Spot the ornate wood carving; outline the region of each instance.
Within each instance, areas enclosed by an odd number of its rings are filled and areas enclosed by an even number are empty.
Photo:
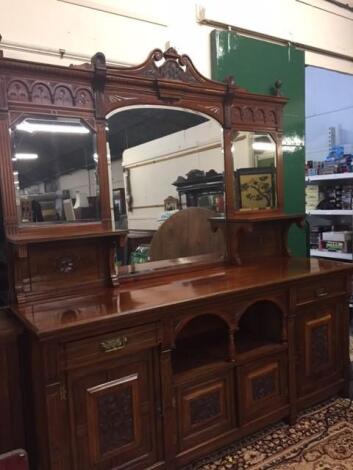
[[[220,402],[221,398],[219,390],[211,393],[206,394],[194,399],[190,403],[190,419],[191,425],[199,424],[205,421],[207,421],[219,415],[221,411],[221,404]]]
[[[113,393],[109,393],[99,396],[97,400],[98,426],[100,449],[103,454],[130,443],[134,440],[133,402],[132,387],[126,388],[121,390],[117,390]]]
[[[68,83],[49,82],[39,81],[34,81],[30,79],[13,79],[9,81],[7,88],[7,96],[9,102],[23,102],[32,103],[38,105],[59,107],[93,109],[94,105],[92,91],[89,87],[84,87]]]
[[[48,105],[52,103],[51,92],[49,88],[46,84],[42,83],[37,83],[33,85],[32,92],[32,99],[33,103],[39,104],[42,105]]]
[[[91,462],[96,464],[108,458],[120,454],[130,447],[138,445],[141,437],[140,409],[141,405],[139,398],[139,377],[137,372],[128,376],[101,384],[87,389],[87,410],[88,428]]]
[[[255,104],[238,105],[234,104],[231,109],[231,119],[232,125],[236,127],[240,125],[243,126],[248,126],[252,129],[256,125],[259,129],[264,128],[277,128],[281,126],[279,110],[277,106],[273,107],[273,104],[269,103],[264,103],[262,107],[259,107]]]
[[[110,285],[116,282],[116,273],[111,258],[115,240],[119,235],[112,237],[108,237],[103,244],[97,236],[87,239],[83,244],[81,240],[59,240],[40,243],[18,244],[11,244],[11,257],[14,261],[14,268],[12,274],[13,283],[16,293],[17,301],[22,303],[29,300],[44,299],[49,295],[65,295],[89,288],[95,288]]]
[[[219,370],[217,374],[208,373],[208,379],[199,377],[199,379],[190,376],[186,383],[177,384],[176,392],[178,407],[177,411],[180,433],[180,450],[184,450],[197,445],[217,436],[231,428],[231,411],[234,394],[231,377],[233,371]]]
[[[158,79],[156,78],[171,80],[176,80],[190,83],[194,82],[203,81],[187,55],[179,55],[174,48],[171,47],[163,53],[159,48],[153,51],[145,65],[141,70],[141,76]],[[163,62],[159,64],[162,60]]]
[[[17,80],[13,80],[9,83],[8,88],[8,100],[11,101],[29,102],[30,100],[30,91],[27,85],[24,81]]]
[[[332,332],[332,318],[331,314],[326,315],[326,316],[316,319],[307,322],[306,327],[305,343],[306,347],[306,370],[308,375],[314,375],[330,366],[332,359],[332,342],[331,338]]]
[[[252,362],[249,360],[240,368],[238,378],[240,384],[239,391],[241,403],[239,411],[241,424],[252,421],[267,410],[272,409],[276,409],[288,403],[288,383],[287,366],[287,359],[286,352],[266,357],[262,357],[259,353]]]
[[[59,85],[55,88],[54,93],[53,102],[54,106],[55,104],[59,106],[67,106],[71,107],[74,105],[74,101],[72,92],[67,86]]]
[[[330,359],[329,350],[329,329],[327,324],[323,324],[312,329],[311,336],[310,347],[311,363],[311,367],[314,371],[318,369],[323,363],[327,363]]]
[[[76,267],[77,263],[75,257],[73,256],[61,256],[57,258],[56,263],[56,268],[59,272],[64,273],[69,273],[73,271]]]
[[[260,400],[265,398],[271,395],[275,392],[276,386],[276,378],[273,373],[261,375],[252,379],[252,396],[254,401]]]
[[[87,108],[91,109],[93,106],[93,100],[91,92],[87,89],[83,88],[79,88],[75,93],[74,100],[75,105],[81,108]]]

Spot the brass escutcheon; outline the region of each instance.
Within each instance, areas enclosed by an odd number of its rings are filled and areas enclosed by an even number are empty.
[[[102,342],[100,345],[104,352],[109,353],[107,352],[112,352],[118,350],[124,349],[126,346],[128,342],[128,338],[125,336],[121,336],[123,337],[119,337],[107,340]]]

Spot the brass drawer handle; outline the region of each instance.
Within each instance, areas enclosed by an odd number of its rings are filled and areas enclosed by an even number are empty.
[[[123,337],[119,337],[107,340],[102,342],[100,345],[103,351],[107,353],[123,349],[125,348],[128,342],[128,338],[125,336],[121,336]]]
[[[317,298],[318,297],[323,297],[328,295],[328,293],[326,289],[324,288],[318,288],[316,291]]]

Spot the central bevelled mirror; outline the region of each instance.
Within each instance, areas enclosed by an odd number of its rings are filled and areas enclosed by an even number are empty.
[[[97,170],[96,136],[90,127],[80,119],[36,116],[29,116],[18,122],[10,129],[12,148],[12,163],[16,196],[17,216],[20,224],[39,223],[67,223],[96,221],[99,217],[99,188]]]
[[[277,146],[271,134],[264,132],[257,132],[241,131],[234,134],[232,150],[235,175],[235,196],[236,208],[240,210],[258,210],[273,209],[277,207],[276,173],[277,153]]]
[[[224,174],[223,131],[219,123],[202,114],[175,108],[142,106],[124,109],[111,114],[107,120],[107,139],[109,143],[111,180],[112,207],[115,229],[127,229],[127,239],[125,245],[118,254],[118,265],[136,266],[140,269],[151,269],[155,261],[161,266],[161,261],[169,261],[163,265],[179,264],[203,260],[210,256],[221,256],[223,248],[222,234],[213,232],[208,218],[224,214]],[[143,267],[140,263],[150,263]]]

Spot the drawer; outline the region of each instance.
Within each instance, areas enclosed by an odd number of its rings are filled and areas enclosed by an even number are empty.
[[[66,343],[65,350],[66,367],[69,369],[79,367],[86,364],[94,363],[116,357],[120,357],[138,351],[156,346],[158,343],[158,325],[154,323],[137,327],[120,330],[102,335],[98,335],[88,339]]]
[[[347,287],[346,282],[346,278],[343,276],[338,276],[336,277],[324,278],[320,280],[314,281],[308,279],[306,282],[295,287],[294,292],[294,302],[297,306],[309,304],[309,303],[322,300],[336,295],[345,295]]]

